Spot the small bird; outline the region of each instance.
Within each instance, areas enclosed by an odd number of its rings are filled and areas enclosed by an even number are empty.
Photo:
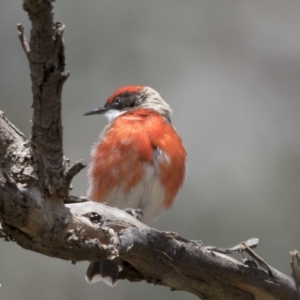
[[[155,219],[166,210],[171,207],[179,190],[183,183],[185,176],[186,152],[181,139],[172,125],[170,119],[172,111],[169,105],[163,100],[158,92],[148,86],[126,86],[120,88],[109,97],[104,106],[85,113],[85,115],[104,114],[110,122],[104,129],[91,152],[91,162],[88,173],[89,185],[87,195],[92,201],[103,202],[121,209],[140,209],[142,213],[141,221],[148,223]],[[118,266],[112,261],[107,260],[100,262],[91,262],[86,275],[86,280],[91,283],[102,279],[110,285],[114,285],[118,275]]]

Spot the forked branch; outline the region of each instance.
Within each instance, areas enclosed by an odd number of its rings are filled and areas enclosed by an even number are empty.
[[[86,164],[80,160],[71,167],[63,154],[61,114],[61,100],[63,84],[68,77],[64,72],[65,61],[63,37],[64,25],[60,22],[53,24],[52,0],[23,0],[24,10],[28,13],[32,26],[29,45],[25,37],[23,25],[18,24],[18,34],[30,66],[33,97],[33,111],[31,141],[27,139],[0,111],[0,166],[2,173],[0,184],[0,237],[4,234],[8,240],[14,241],[26,249],[73,262],[82,261],[93,261],[105,258],[117,260],[123,269],[118,278],[133,281],[141,281],[168,286],[173,290],[184,290],[203,298],[216,299],[297,299],[298,293],[294,280],[272,268],[251,249],[256,246],[258,241],[253,239],[228,249],[204,246],[201,242],[188,241],[171,232],[160,232],[143,224],[125,212],[102,204],[90,202],[69,194],[70,181]],[[235,252],[247,252],[254,261],[244,257],[244,261],[240,262],[226,255]],[[299,261],[293,252],[293,275],[299,285]]]

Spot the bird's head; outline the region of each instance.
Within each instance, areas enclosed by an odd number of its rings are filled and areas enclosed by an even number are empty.
[[[120,88],[111,95],[106,102],[104,106],[93,110],[86,113],[83,115],[103,114],[111,121],[122,114],[134,109],[141,108],[147,109],[155,111],[159,113],[169,122],[172,111],[169,105],[163,100],[158,92],[153,89],[149,87],[143,86],[125,86]]]

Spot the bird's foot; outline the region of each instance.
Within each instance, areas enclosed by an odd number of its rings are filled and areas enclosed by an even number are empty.
[[[141,220],[143,216],[142,210],[140,209],[126,208],[125,211],[126,212],[138,220],[141,221]]]

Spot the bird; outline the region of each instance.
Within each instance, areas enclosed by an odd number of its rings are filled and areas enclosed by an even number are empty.
[[[172,111],[169,105],[165,102],[157,91],[147,86],[132,85],[120,87],[109,97],[103,106],[87,112],[83,115],[91,115],[102,114],[106,116],[109,122],[100,134],[99,138],[93,146],[91,153],[91,160],[88,172],[88,187],[87,196],[91,201],[102,202],[120,209],[136,209],[141,210],[141,222],[148,223],[158,218],[163,212],[172,207],[176,196],[185,179],[187,154],[182,141],[180,137],[171,123],[171,117]],[[111,259],[91,263],[86,274],[87,282],[92,283],[101,280],[112,286],[116,284],[118,273],[118,266]]]

